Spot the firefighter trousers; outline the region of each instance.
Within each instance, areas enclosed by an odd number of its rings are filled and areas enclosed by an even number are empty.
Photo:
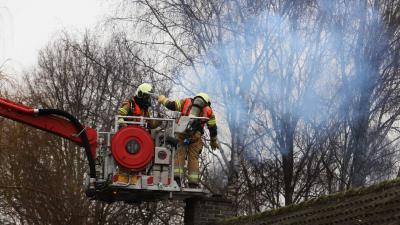
[[[178,135],[177,137],[179,142],[177,151],[175,155],[174,162],[174,177],[183,177],[184,171],[185,160],[187,157],[188,182],[190,183],[197,184],[199,181],[199,157],[203,147],[203,143],[201,137],[201,132],[197,132],[191,137],[185,137],[185,135]],[[188,138],[189,141],[185,140],[185,138]]]

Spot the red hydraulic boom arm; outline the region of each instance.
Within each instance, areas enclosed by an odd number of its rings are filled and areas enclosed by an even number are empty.
[[[0,98],[0,116],[29,125],[36,128],[49,132],[70,140],[76,143],[81,146],[83,146],[82,140],[79,136],[80,131],[78,131],[76,127],[70,121],[59,116],[51,115],[53,114],[47,115],[38,116],[38,111],[30,107],[2,98]],[[91,145],[91,153],[94,158],[96,153],[97,137],[97,131],[89,127],[85,127],[84,130],[85,130]]]
[[[9,99],[0,98],[0,116],[34,127],[41,130],[49,132],[70,140],[85,148],[87,158],[88,158],[90,173],[90,183],[89,189],[94,187],[94,183],[96,179],[96,176],[94,159],[96,155],[97,139],[97,132],[95,129],[88,127],[83,127],[75,117],[64,111],[56,109],[35,109],[25,105],[8,100]]]

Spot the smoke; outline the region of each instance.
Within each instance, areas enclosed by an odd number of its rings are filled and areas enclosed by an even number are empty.
[[[379,82],[379,56],[369,57],[382,52],[387,42],[383,34],[383,24],[379,12],[370,6],[361,4],[365,1],[353,1],[345,2],[321,0],[314,5],[310,5],[284,13],[281,9],[256,12],[245,7],[227,3],[226,8],[230,9],[221,17],[223,25],[214,29],[220,28],[219,39],[209,46],[196,68],[200,76],[193,84],[193,90],[210,92],[214,107],[228,124],[229,129],[243,146],[248,146],[261,131],[266,138],[279,139],[277,132],[299,132],[299,121],[303,121],[304,126],[310,123],[314,125],[328,124],[339,115],[348,113],[345,106],[356,105],[364,91],[373,89]],[[359,115],[367,112],[353,109],[353,113]],[[219,26],[215,19],[211,26]]]

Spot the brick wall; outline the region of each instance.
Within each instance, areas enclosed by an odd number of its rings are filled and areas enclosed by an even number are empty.
[[[238,218],[228,220],[222,223],[214,223],[221,225],[314,225],[400,225],[400,180],[395,181],[387,182],[369,187],[370,188],[357,189],[342,193],[313,200],[296,205],[291,206],[272,211],[268,211],[258,215]]]
[[[227,200],[220,197],[208,197],[210,198],[202,197],[198,197],[194,198],[190,198],[185,200],[186,206],[185,205],[184,225],[199,225],[214,224],[219,221],[235,216],[233,206],[230,201]]]

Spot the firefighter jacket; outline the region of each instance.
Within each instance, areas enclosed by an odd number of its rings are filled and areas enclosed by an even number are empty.
[[[187,116],[189,115],[193,105],[193,101],[195,101],[191,98],[184,98],[186,99],[182,99],[173,101],[168,100],[162,104],[170,110],[175,111],[180,111],[182,116]],[[215,114],[214,114],[212,109],[211,106],[205,105],[200,111],[199,115],[195,116],[202,117],[206,117],[210,119],[206,122],[201,123],[202,129],[206,123],[209,130],[211,139],[212,138],[216,138],[217,136],[217,127]]]
[[[149,111],[151,110],[145,110],[141,108],[140,107],[135,100],[134,97],[133,97],[128,100],[124,101],[121,106],[118,110],[118,115],[121,116],[135,116],[150,117],[151,112]],[[153,129],[159,125],[159,122],[155,121],[150,121],[149,125],[148,123],[149,128]],[[119,124],[123,123],[123,122],[128,119],[120,118],[118,121]]]

